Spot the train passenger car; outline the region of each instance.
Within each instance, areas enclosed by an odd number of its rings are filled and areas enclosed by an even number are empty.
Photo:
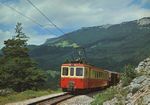
[[[88,64],[78,63],[65,63],[67,64],[62,64],[61,69],[61,87],[63,91],[70,91],[87,90],[91,90],[93,89],[105,87],[113,84],[118,82],[118,73],[112,72],[107,71],[109,70],[100,69],[102,68],[97,68]]]
[[[119,82],[120,78],[120,74],[116,72],[108,71],[110,74],[109,86],[110,85],[115,85]]]

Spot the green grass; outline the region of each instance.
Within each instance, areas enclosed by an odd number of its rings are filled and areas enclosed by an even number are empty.
[[[127,90],[124,90],[120,88],[118,88],[115,86],[113,87],[111,87],[107,89],[101,93],[97,94],[94,98],[94,101],[90,104],[95,105],[103,105],[103,101],[104,103],[105,101],[113,99],[114,97],[118,97],[116,98],[119,99],[123,96],[127,95]]]
[[[62,91],[60,89],[56,91],[48,90],[43,90],[37,91],[29,90],[22,92],[19,93],[15,92],[11,94],[4,96],[0,96],[0,105],[5,105],[6,103],[10,103],[14,102],[21,101],[29,99],[34,98],[41,96],[48,95],[54,93],[58,93]]]
[[[103,101],[104,103],[107,99],[108,100],[112,99],[117,92],[117,90],[113,88],[109,88],[103,92],[99,94],[94,97],[95,99],[92,103],[92,105],[103,105]]]

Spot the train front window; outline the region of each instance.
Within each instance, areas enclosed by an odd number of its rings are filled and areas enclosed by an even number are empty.
[[[74,68],[70,68],[70,76],[74,76]]]
[[[76,76],[83,76],[83,68],[76,68]]]
[[[68,67],[63,67],[63,70],[62,75],[67,76],[68,74]]]

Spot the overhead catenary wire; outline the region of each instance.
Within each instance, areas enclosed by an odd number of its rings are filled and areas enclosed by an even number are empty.
[[[62,33],[65,34],[65,32],[61,29],[54,23],[53,23],[51,19],[49,19],[49,17],[44,14],[40,9],[29,0],[27,0],[29,4],[30,3],[38,12],[50,22],[54,27]]]
[[[20,15],[26,18],[34,23],[38,25],[42,28],[47,31],[51,34],[56,35],[47,29],[43,27],[45,26],[43,25],[42,25],[35,20],[30,17],[23,14],[23,13],[12,7],[3,3],[0,3],[2,5],[6,7],[7,7],[13,11],[14,11]]]

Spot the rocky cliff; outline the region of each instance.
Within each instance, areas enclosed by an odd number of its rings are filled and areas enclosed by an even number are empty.
[[[114,87],[119,90],[120,89],[121,89],[125,92],[127,89],[127,94],[123,96],[124,95],[120,95],[116,94],[114,98],[110,100],[104,102],[103,105],[121,105],[119,104],[124,105],[150,105],[150,58],[148,58],[146,59],[139,63],[139,64],[135,70],[137,72],[138,76],[132,80],[132,81],[128,86],[124,87],[120,86],[122,85],[121,82],[118,86]]]
[[[143,18],[138,20],[137,23],[142,26],[145,25],[149,25],[150,23],[150,17],[145,17]]]

